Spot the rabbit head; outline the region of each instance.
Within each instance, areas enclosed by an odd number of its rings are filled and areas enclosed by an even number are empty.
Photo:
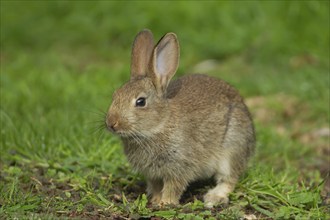
[[[177,38],[174,33],[169,33],[162,37],[155,47],[152,33],[148,30],[142,30],[135,38],[132,49],[131,62],[131,72],[130,81],[114,92],[112,102],[107,115],[106,121],[106,125],[109,130],[122,136],[128,136],[141,134],[147,136],[154,132],[157,132],[165,122],[166,118],[169,117],[169,112],[166,111],[168,103],[166,99],[166,89],[171,79],[177,70],[179,61],[179,46]]]

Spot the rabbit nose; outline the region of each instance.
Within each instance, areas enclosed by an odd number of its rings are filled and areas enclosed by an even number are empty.
[[[111,124],[107,123],[107,127],[109,131],[113,132],[117,132],[116,131],[118,127],[118,122],[112,122],[114,123],[109,123]]]
[[[108,130],[112,132],[116,132],[116,131],[118,128],[119,124],[117,119],[116,118],[116,117],[109,116],[108,118],[107,116],[106,125]]]

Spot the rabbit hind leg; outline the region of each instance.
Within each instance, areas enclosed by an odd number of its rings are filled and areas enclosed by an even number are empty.
[[[204,199],[205,207],[210,208],[218,204],[226,204],[229,202],[228,195],[234,190],[236,182],[237,182],[237,178],[231,176],[230,167],[229,162],[225,160],[221,160],[220,166],[218,172],[215,177],[217,182],[217,185],[212,189],[208,191],[204,197]]]
[[[221,143],[223,151],[217,161],[219,161],[216,166],[216,176],[217,186],[209,191],[204,197],[205,207],[212,207],[217,204],[220,203],[224,204],[229,202],[228,196],[234,189],[240,175],[242,174],[246,167],[249,156],[253,153],[253,149],[255,144],[254,132],[251,124],[251,120],[248,118],[246,107],[242,108],[233,108],[230,114],[231,116],[227,126],[227,131],[222,143]]]

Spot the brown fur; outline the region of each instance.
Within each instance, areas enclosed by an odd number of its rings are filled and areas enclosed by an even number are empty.
[[[171,33],[164,36],[156,46],[152,53],[138,53],[144,45],[138,42],[149,43],[152,36],[150,31],[141,31],[135,40],[132,52],[132,61],[140,59],[135,57],[146,56],[141,60],[150,60],[145,73],[135,77],[137,72],[144,68],[132,63],[131,80],[114,93],[113,100],[108,113],[106,121],[108,128],[115,133],[120,135],[123,141],[125,154],[135,170],[146,176],[148,184],[147,191],[153,203],[158,204],[178,203],[181,195],[191,181],[215,176],[218,186],[205,195],[206,206],[210,207],[219,202],[228,202],[227,195],[233,190],[234,186],[247,164],[248,158],[252,155],[255,144],[255,138],[252,120],[247,108],[237,90],[222,80],[204,75],[187,75],[174,81],[169,81],[177,70],[179,55],[179,46],[175,34]],[[135,107],[135,100],[140,97],[146,97],[147,103],[145,107]]]

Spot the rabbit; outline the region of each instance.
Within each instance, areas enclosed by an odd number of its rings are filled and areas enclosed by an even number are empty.
[[[165,34],[155,46],[152,31],[145,29],[138,33],[132,46],[130,80],[114,92],[111,104],[106,116],[105,123],[108,130],[120,136],[123,144],[126,157],[135,171],[145,176],[147,184],[147,193],[151,203],[157,205],[178,204],[181,196],[191,182],[202,179],[215,178],[216,186],[204,195],[204,206],[210,208],[220,204],[225,204],[229,202],[228,196],[234,189],[239,177],[246,168],[248,160],[253,154],[255,146],[255,135],[253,122],[247,107],[237,90],[224,81],[210,76],[199,74],[189,74],[171,81],[178,68],[180,55],[179,44],[176,34],[172,33]]]

